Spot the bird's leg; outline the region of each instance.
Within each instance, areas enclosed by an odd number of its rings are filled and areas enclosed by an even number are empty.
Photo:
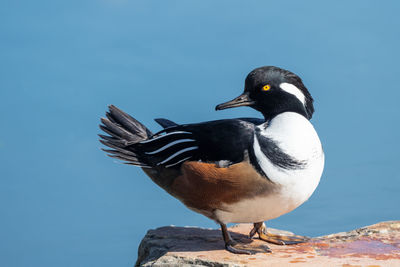
[[[287,236],[272,234],[267,232],[264,222],[256,222],[258,223],[254,223],[254,228],[250,231],[249,235],[251,239],[257,232],[259,239],[260,239],[264,241],[278,245],[289,245],[307,242],[310,238],[303,236],[294,235],[292,236]]]
[[[220,224],[222,233],[225,244],[225,248],[230,252],[236,254],[245,254],[250,255],[254,253],[251,250],[245,249],[245,246],[242,245],[233,240],[229,233],[225,224],[221,223]]]

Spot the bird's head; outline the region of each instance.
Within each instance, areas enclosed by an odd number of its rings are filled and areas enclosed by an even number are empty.
[[[307,89],[304,85],[300,77],[289,71],[273,66],[265,66],[252,70],[246,78],[244,92],[239,96],[232,100],[216,106],[216,110],[220,110],[228,108],[243,106],[249,106],[261,112],[267,120],[283,112],[296,112],[311,120],[314,111],[313,99]]]

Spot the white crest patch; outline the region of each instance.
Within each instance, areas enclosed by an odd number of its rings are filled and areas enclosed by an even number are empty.
[[[281,89],[297,97],[303,104],[305,107],[305,97],[301,90],[294,85],[289,83],[281,83],[280,86]]]

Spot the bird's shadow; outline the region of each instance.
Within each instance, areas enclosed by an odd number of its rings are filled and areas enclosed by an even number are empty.
[[[170,247],[171,251],[202,251],[219,250],[224,249],[224,243],[221,230],[217,229],[208,229],[193,227],[162,227],[155,230],[158,231],[163,232],[163,235],[168,235],[172,240],[177,242]],[[243,244],[249,244],[254,241],[248,237],[250,236],[243,234],[230,231],[229,232],[232,238],[236,241]]]
[[[169,252],[198,252],[215,251],[217,250],[224,251],[225,247],[221,230],[217,229],[208,229],[193,227],[181,227],[169,226],[155,229],[156,230],[149,230],[139,246],[139,255],[137,264],[150,261],[158,258]],[[265,248],[257,249],[252,243],[256,240],[250,239],[248,235],[243,234],[230,231],[232,238],[239,243],[250,247],[255,253],[259,252],[263,252]]]

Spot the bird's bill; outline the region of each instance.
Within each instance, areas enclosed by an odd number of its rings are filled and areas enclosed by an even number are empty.
[[[221,104],[217,105],[215,109],[218,110],[222,110],[224,109],[237,107],[244,106],[250,106],[254,104],[254,101],[251,100],[247,92],[244,93],[232,100]]]

